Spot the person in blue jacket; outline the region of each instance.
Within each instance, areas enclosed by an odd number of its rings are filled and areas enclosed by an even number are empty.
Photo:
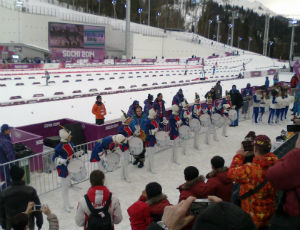
[[[156,120],[156,112],[154,109],[150,109],[152,110],[149,110],[148,120],[147,120],[145,125],[146,143],[146,156],[147,170],[153,173],[155,173],[154,166],[154,154],[156,151],[155,147],[157,142],[156,143],[156,139],[155,135],[158,131],[159,130],[159,126]]]
[[[0,141],[0,164],[4,164],[11,161],[15,160],[15,153],[11,140],[10,136],[11,134],[11,128],[8,124],[4,124],[1,126]],[[9,171],[10,169],[9,165],[5,165],[0,167],[0,178],[4,180],[1,183],[0,190],[4,189],[11,184],[11,179]]]
[[[268,124],[273,124],[274,122],[274,116],[277,105],[277,99],[278,91],[274,89],[271,92],[272,98],[271,96],[271,100],[269,112]]]
[[[265,84],[265,85],[267,89],[270,85],[269,77],[267,75],[266,77]]]
[[[138,105],[139,107],[139,102],[140,101],[134,100],[132,106],[131,104],[128,110],[127,115],[128,117],[132,117],[133,116],[135,112],[135,109]]]
[[[61,179],[62,189],[62,197],[65,211],[70,213],[72,208],[70,204],[69,197],[69,191],[70,179],[69,175],[68,166],[72,158],[74,152],[73,148],[74,146],[72,142],[71,141],[72,135],[71,137],[71,132],[64,128],[59,130],[60,143],[55,147],[55,154],[54,154],[52,159],[55,164],[56,164],[56,168],[58,173],[58,175]]]
[[[182,102],[184,101],[184,97],[182,89],[179,89],[176,95],[173,97],[172,104],[173,105],[175,104],[179,106],[180,110],[182,109]]]
[[[170,128],[169,134],[171,142],[173,142],[172,155],[172,162],[178,164],[178,158],[180,142],[179,137],[179,127],[181,126],[182,122],[179,116],[179,106],[176,104],[175,103],[172,107],[172,113],[169,118]]]
[[[249,105],[252,98],[252,88],[250,83],[247,83],[247,85],[245,89],[243,90],[242,95],[243,99],[242,114],[244,115],[244,119],[247,119],[248,109],[249,111]]]
[[[258,121],[259,111],[261,100],[261,92],[258,88],[255,92],[254,96],[253,97],[253,111],[254,121],[257,125]]]
[[[146,123],[148,119],[147,118],[146,114],[142,111],[142,107],[140,106],[139,105],[136,109],[135,114],[132,118],[132,120],[130,125],[132,128],[133,126],[135,130],[134,134],[135,136],[140,138],[143,142],[143,151],[138,155],[134,155],[135,160],[133,163],[133,165],[138,165],[138,168],[142,168],[144,166],[145,156],[145,150],[146,152],[145,145],[146,140],[145,127]]]
[[[156,98],[153,104],[153,107],[157,114],[157,118],[156,118],[159,124],[160,128],[164,128],[167,123],[168,123],[166,118],[165,101],[164,102],[162,93],[158,93]]]
[[[146,100],[144,102],[144,112],[146,115],[147,117],[149,113],[149,111],[152,107],[153,109],[153,95],[149,94],[148,95],[148,96]]]
[[[198,94],[196,92],[195,95],[195,101],[191,111],[192,111],[192,118],[195,119],[199,120],[200,122],[200,117],[202,113],[202,110],[200,102],[200,98]]]

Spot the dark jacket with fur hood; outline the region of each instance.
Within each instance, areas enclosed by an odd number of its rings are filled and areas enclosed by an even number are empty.
[[[180,192],[179,201],[179,202],[186,199],[190,196],[193,196],[197,198],[206,198],[201,194],[202,188],[205,184],[204,180],[206,179],[202,175],[198,177],[179,186],[178,188]]]
[[[167,198],[168,197],[164,194],[161,194],[147,200],[146,197],[142,196],[138,199],[141,201],[143,201],[150,206],[150,215],[154,222],[155,221],[159,221],[163,218],[162,217],[164,210],[165,207],[171,205]]]

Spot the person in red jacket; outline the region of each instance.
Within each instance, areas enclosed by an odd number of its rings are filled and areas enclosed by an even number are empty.
[[[105,114],[106,116],[106,110],[105,106],[102,102],[102,98],[99,94],[96,98],[96,101],[92,109],[92,113],[95,115],[96,119],[96,123],[97,125],[101,125],[104,124]]]
[[[151,221],[150,212],[150,208],[148,204],[142,201],[138,200],[127,209],[131,226],[131,229],[134,230],[146,230],[149,225],[150,225]]]
[[[228,201],[228,203],[231,199],[233,184],[232,180],[228,177],[227,172],[228,174],[228,168],[223,166],[225,162],[222,157],[218,156],[214,156],[211,160],[212,171],[211,172],[207,174],[206,178],[208,179],[204,186],[201,186],[202,190],[201,192],[203,196],[207,196],[212,195],[220,197],[224,201]]]
[[[271,182],[274,187],[285,192],[285,199],[282,204],[283,211],[285,215],[292,217],[298,217],[298,226],[292,229],[298,229],[299,225],[300,209],[300,202],[299,204],[300,196],[300,133],[298,133],[298,139],[296,143],[296,146],[283,157],[273,166],[268,169],[266,175],[267,179]],[[285,225],[279,219],[271,218],[271,229],[287,229]]]
[[[204,176],[199,176],[199,172],[197,168],[193,166],[187,166],[184,171],[184,175],[186,182],[178,187],[180,194],[179,198],[179,202],[186,199],[190,196],[193,196],[197,198],[206,198],[206,197],[202,195],[202,186],[206,185],[205,184],[204,180],[205,180]]]

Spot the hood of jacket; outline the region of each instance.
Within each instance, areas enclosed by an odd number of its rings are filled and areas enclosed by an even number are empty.
[[[214,178],[214,177],[219,179],[223,184],[231,184],[232,182],[232,180],[228,177],[227,172],[228,174],[228,168],[226,167],[221,167],[223,168],[219,168],[215,170],[214,170],[207,174],[206,178],[208,179],[210,178]]]
[[[87,195],[91,203],[93,203],[94,207],[100,206],[98,207],[100,207],[104,206],[109,197],[110,193],[110,191],[104,186],[95,186],[93,187],[92,187],[88,190]]]
[[[200,175],[202,176],[196,177],[196,178],[181,185],[180,185],[178,189],[181,190],[190,190],[192,187],[200,182],[204,182],[205,179],[204,176]]]

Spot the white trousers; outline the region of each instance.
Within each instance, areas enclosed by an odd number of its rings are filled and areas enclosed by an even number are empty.
[[[65,209],[69,209],[71,206],[70,207],[69,194],[69,187],[71,183],[69,175],[68,177],[64,178],[61,177],[62,193],[63,204]]]
[[[194,133],[194,148],[198,150],[202,149],[200,147],[199,139],[200,135],[199,131],[195,132]]]
[[[128,167],[130,156],[130,154],[128,150],[124,152],[121,152],[120,162],[121,164],[121,179],[122,179],[128,182],[131,182],[128,171]]]
[[[145,159],[146,167],[147,170],[152,173],[155,173],[154,166],[154,155],[156,151],[156,147],[146,147]]]
[[[179,137],[174,140],[172,140],[173,144],[172,150],[172,154],[171,161],[174,163],[179,164],[178,157],[180,150],[180,141]]]

